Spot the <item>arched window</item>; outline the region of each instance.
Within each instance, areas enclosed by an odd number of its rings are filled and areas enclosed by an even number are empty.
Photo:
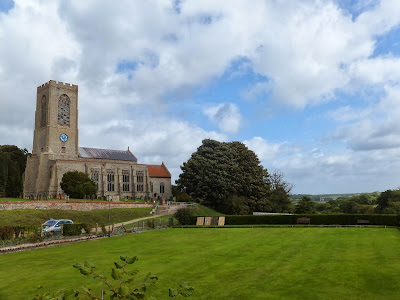
[[[152,194],[154,190],[153,189],[153,184],[154,183],[150,182],[150,191]]]
[[[46,98],[47,97],[43,96],[41,102],[41,127],[46,126],[47,116],[47,105]]]
[[[60,96],[58,104],[58,125],[65,126],[70,126],[70,101],[69,97],[65,94],[64,94]]]
[[[160,183],[160,194],[163,194],[165,190],[164,183]]]

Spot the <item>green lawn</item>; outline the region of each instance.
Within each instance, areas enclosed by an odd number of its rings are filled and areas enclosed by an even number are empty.
[[[27,199],[21,198],[0,198],[0,202],[8,202],[23,201],[28,201]]]
[[[379,228],[242,228],[229,229],[170,229],[83,242],[22,252],[0,255],[0,299],[27,299],[34,294],[37,285],[44,285],[47,291],[93,283],[94,280],[81,275],[71,266],[75,263],[87,260],[96,264],[99,270],[108,271],[112,263],[121,254],[137,255],[139,260],[136,264],[140,271],[140,279],[149,271],[159,276],[159,281],[154,288],[154,296],[158,299],[167,299],[168,288],[183,280],[188,281],[195,287],[195,293],[191,299],[382,299],[400,299],[400,233],[399,229]]]

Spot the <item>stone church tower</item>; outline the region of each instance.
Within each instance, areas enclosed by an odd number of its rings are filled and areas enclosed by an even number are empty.
[[[32,197],[37,198],[61,196],[64,194],[60,186],[63,174],[69,171],[78,171],[86,173],[96,184],[98,191],[96,197],[100,198],[109,197],[113,199],[162,198],[168,199],[172,196],[171,175],[167,168],[164,164],[158,165],[146,165],[137,163],[137,159],[130,151],[101,149],[95,148],[79,147],[78,138],[78,86],[51,80],[37,88],[35,122],[32,156],[28,157],[24,180],[24,197]]]
[[[37,99],[35,117],[35,125],[32,155],[39,155],[42,153],[49,153],[53,154],[57,157],[61,157],[78,158],[78,86],[60,83],[54,81],[50,81],[37,88]]]
[[[56,159],[65,158],[75,159],[78,158],[78,88],[77,86],[51,80],[37,88],[37,93],[35,117],[35,125],[33,143],[32,156],[28,158],[25,174],[24,189],[24,195],[42,195],[57,194],[61,191],[58,186],[58,180],[54,175]]]

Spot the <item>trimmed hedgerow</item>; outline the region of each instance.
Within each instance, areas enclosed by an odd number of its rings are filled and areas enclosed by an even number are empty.
[[[317,225],[357,225],[357,220],[368,220],[370,225],[379,225],[396,226],[400,225],[400,217],[397,215],[387,215],[371,214],[367,215],[355,214],[307,214],[303,215],[245,215],[239,216],[233,215],[225,217],[225,225],[238,225],[273,224],[297,224],[297,218],[304,217],[310,218],[310,224]]]
[[[64,224],[63,227],[63,235],[66,236],[77,236],[81,235],[82,231],[83,227],[84,228],[83,224],[75,223],[71,224]]]
[[[22,225],[15,226],[3,225],[5,226],[0,226],[0,239],[3,240],[13,239],[15,237],[17,238],[21,236],[24,237],[32,236],[37,235],[39,226],[28,225],[26,226],[20,226]]]

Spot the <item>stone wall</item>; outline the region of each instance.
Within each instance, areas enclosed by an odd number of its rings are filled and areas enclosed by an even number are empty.
[[[70,210],[85,211],[114,208],[140,208],[153,207],[152,203],[138,203],[118,202],[96,201],[20,201],[16,202],[0,202],[0,210],[30,209],[51,209]]]

